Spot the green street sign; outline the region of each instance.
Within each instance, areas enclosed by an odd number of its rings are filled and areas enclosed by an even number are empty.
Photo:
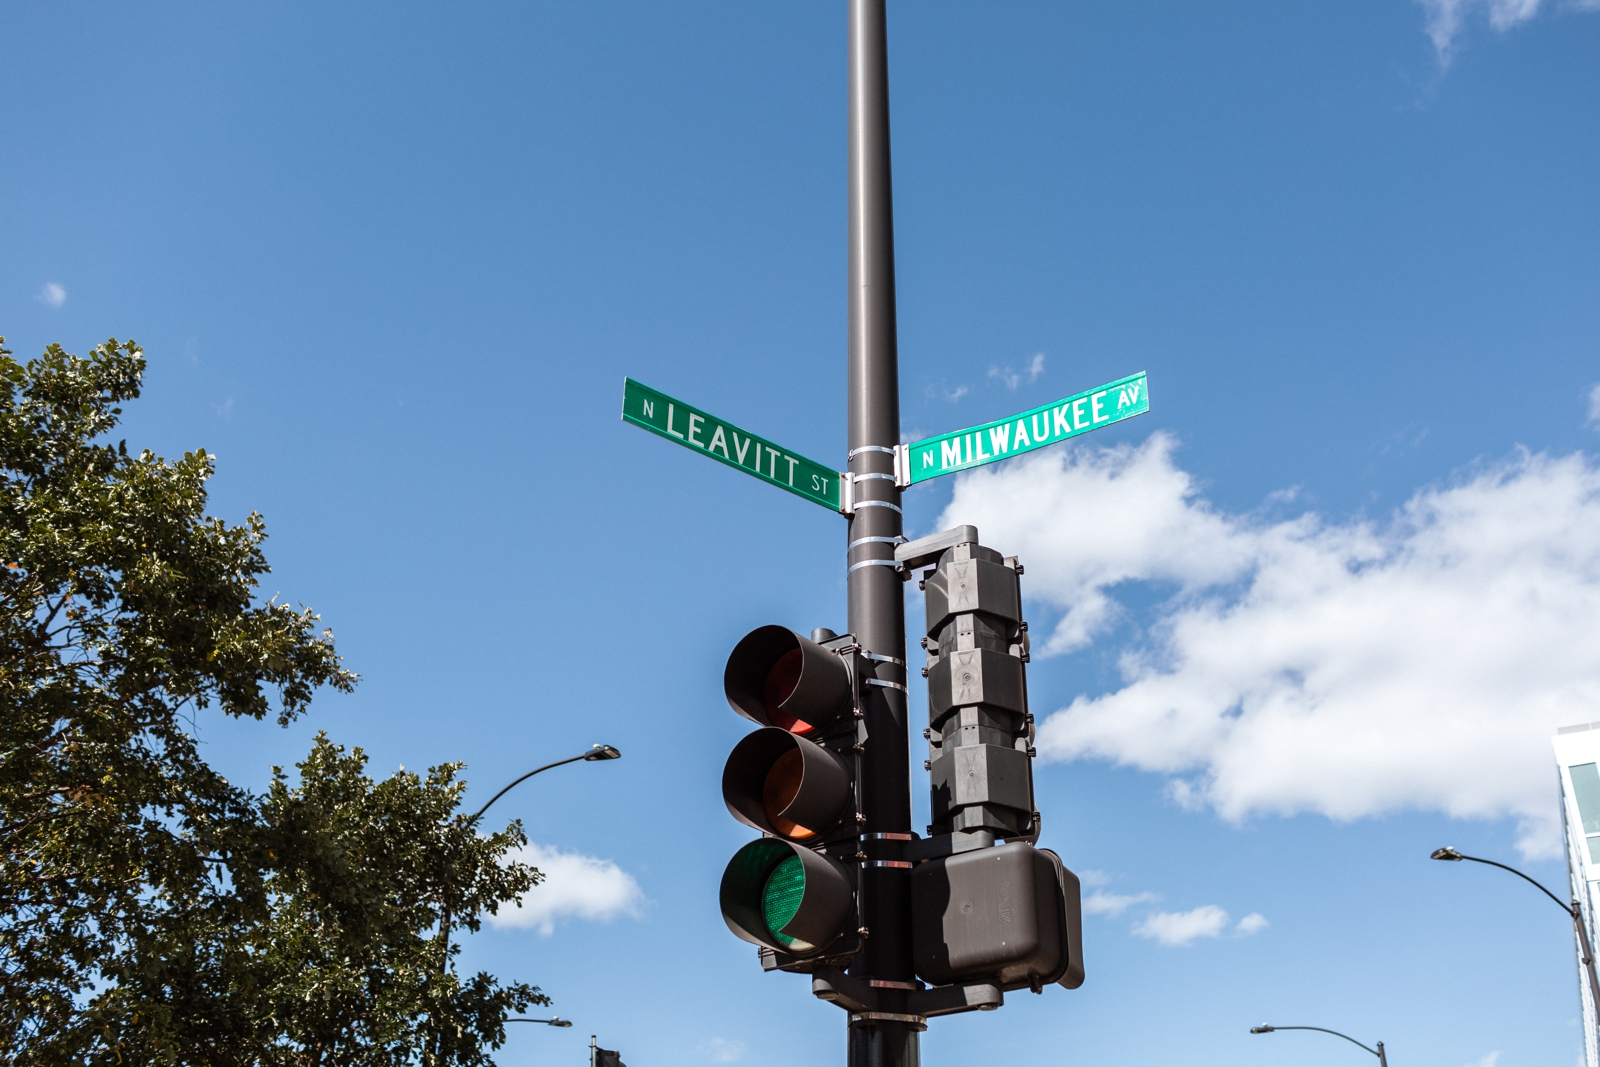
[[[910,484],[1022,454],[1149,411],[1149,403],[1146,373],[1140,372],[1094,389],[997,421],[920,441],[908,446],[909,476]]]
[[[730,423],[626,377],[622,416],[623,420],[835,511],[840,511],[840,473],[739,428]]]

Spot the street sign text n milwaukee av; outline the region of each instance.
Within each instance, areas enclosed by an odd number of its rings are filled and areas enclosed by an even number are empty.
[[[840,476],[838,472],[628,378],[626,382],[622,419],[833,510],[840,511]]]
[[[1145,371],[1001,420],[919,441],[908,446],[909,466],[907,484],[915,484],[939,476],[1015,456],[1149,411],[1149,398]]]

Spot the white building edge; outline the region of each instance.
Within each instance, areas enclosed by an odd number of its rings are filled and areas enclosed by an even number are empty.
[[[1572,896],[1580,903],[1581,919],[1589,935],[1590,945],[1600,945],[1600,928],[1596,928],[1597,897],[1600,893],[1600,721],[1560,728],[1552,741],[1557,761],[1560,782],[1562,818]],[[1586,1067],[1600,1067],[1600,1019],[1587,975],[1578,934],[1574,931],[1575,962],[1583,1014]]]

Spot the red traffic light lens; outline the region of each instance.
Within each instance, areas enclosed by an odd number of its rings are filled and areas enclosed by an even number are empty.
[[[782,706],[794,693],[800,681],[804,661],[801,649],[793,648],[782,655],[768,671],[763,688],[763,702],[772,725],[803,735],[813,731],[814,726],[781,710]]]

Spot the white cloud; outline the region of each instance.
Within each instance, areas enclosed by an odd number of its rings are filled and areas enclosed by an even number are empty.
[[[1045,357],[1043,353],[1036,353],[1021,372],[1016,371],[1009,365],[1003,367],[991,366],[988,373],[989,378],[998,380],[1008,388],[1014,390],[1026,379],[1030,383],[1035,382],[1044,370]]]
[[[1269,925],[1268,920],[1259,913],[1251,913],[1240,920],[1234,929],[1239,936],[1247,936],[1255,934]]]
[[[746,1047],[742,1042],[734,1041],[718,1037],[712,1037],[701,1043],[699,1047],[701,1052],[707,1055],[712,1062],[721,1063],[730,1063],[739,1060],[745,1053]]]
[[[1097,891],[1082,899],[1082,909],[1085,914],[1096,915],[1118,916],[1129,907],[1136,904],[1154,901],[1160,899],[1155,894],[1147,892],[1135,894],[1119,894]]]
[[[1107,590],[1128,580],[1174,581],[1189,587],[1228,581],[1250,565],[1250,547],[1235,536],[1232,523],[1198,500],[1191,476],[1173,466],[1170,455],[1175,441],[1157,434],[1143,448],[1087,451],[1050,450],[960,477],[939,527],[976,522],[990,544],[1003,544],[1026,561],[1025,592],[1066,610],[1046,642],[1045,653],[1054,654],[1080,649],[1114,620],[1118,611]]]
[[[519,907],[512,906],[488,917],[489,924],[502,928],[536,928],[547,937],[551,934],[558,919],[569,917],[592,920],[607,920],[619,914],[638,916],[643,895],[636,881],[611,861],[533,844],[512,852],[510,859],[532,864],[544,874],[544,881],[523,896]]]
[[[44,285],[36,295],[36,299],[52,308],[59,308],[64,305],[67,297],[66,290],[59,283],[49,282]]]
[[[1095,887],[1109,884],[1110,876],[1104,871],[1091,869],[1078,872],[1081,885]]]
[[[1593,424],[1600,421],[1600,384],[1596,384],[1589,393],[1589,408],[1587,422]],[[1600,0],[1595,1],[1600,4]]]
[[[1173,463],[1174,440],[1158,433],[1137,446],[1052,450],[960,476],[940,527],[974,523],[987,543],[1018,555],[1028,567],[1023,590],[1062,614],[1043,652],[1076,650],[1103,633],[1122,610],[1111,594],[1120,583],[1151,583],[1171,593],[1150,628],[1120,651],[1121,687],[1098,695],[1082,694],[1042,722],[1037,745],[1046,759],[1096,758],[1167,775],[1174,798],[1237,821],[1256,814],[1317,813],[1344,821],[1409,808],[1468,818],[1516,817],[1521,823],[1519,846],[1527,857],[1560,854],[1548,737],[1561,725],[1600,719],[1600,574],[1600,468],[1584,454],[1559,457],[1521,452],[1444,486],[1422,489],[1385,521],[1327,522],[1310,513],[1287,521],[1223,512],[1202,499],[1192,478]]]
[[[1219,936],[1229,923],[1229,913],[1214,905],[1205,905],[1186,912],[1165,912],[1153,914],[1134,927],[1134,935],[1154,939],[1167,946],[1186,947],[1199,938],[1214,938]]]
[[[1465,1067],[1496,1067],[1500,1051],[1493,1051],[1488,1053],[1481,1059],[1474,1064],[1469,1064]]]
[[[1468,20],[1475,13],[1481,12],[1494,30],[1502,33],[1531,20],[1539,14],[1544,0],[1418,0],[1424,10],[1426,32],[1434,45],[1442,68],[1449,66]],[[1574,11],[1600,11],[1600,0],[1570,0],[1561,6]]]

